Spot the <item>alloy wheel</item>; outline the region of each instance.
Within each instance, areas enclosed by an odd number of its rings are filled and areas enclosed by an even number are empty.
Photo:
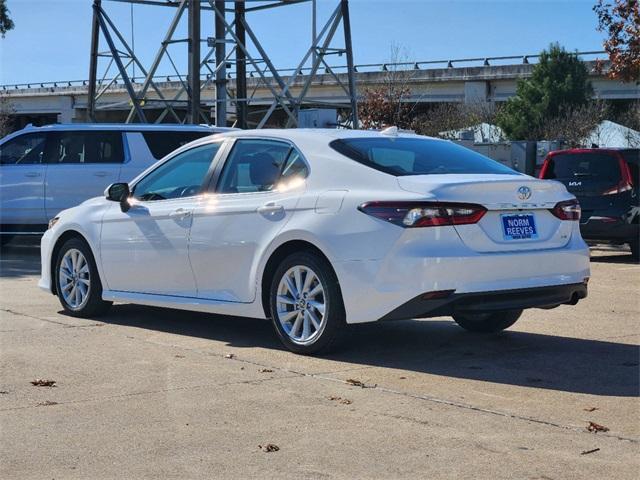
[[[85,257],[80,250],[73,248],[67,251],[62,258],[59,266],[58,275],[59,290],[65,302],[74,310],[82,308],[86,303],[89,297],[90,285],[90,276],[89,265]]]
[[[276,312],[280,325],[292,342],[301,345],[307,345],[313,343],[322,333],[326,325],[326,318],[325,314],[326,306],[325,290],[319,276],[309,267],[302,265],[296,265],[285,272],[278,285],[276,301]]]

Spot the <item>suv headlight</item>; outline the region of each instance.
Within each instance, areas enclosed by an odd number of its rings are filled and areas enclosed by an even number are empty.
[[[59,221],[59,217],[57,216],[48,221],[48,227],[49,229],[53,228],[55,224]]]

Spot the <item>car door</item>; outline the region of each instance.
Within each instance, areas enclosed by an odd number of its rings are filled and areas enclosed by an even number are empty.
[[[9,139],[0,145],[0,220],[3,230],[12,231],[38,230],[38,226],[46,225],[48,220],[45,212],[44,193],[45,165],[42,163],[46,140],[46,133],[26,133]]]
[[[134,185],[129,210],[124,213],[117,202],[105,213],[102,226],[100,259],[108,290],[188,297],[196,297],[196,286],[188,255],[188,243],[193,205],[202,191],[202,187],[209,172],[212,160],[219,148],[220,143],[208,143],[179,153],[159,165]]]
[[[214,192],[202,198],[194,208],[193,221],[191,229],[189,253],[197,285],[199,298],[236,302],[251,302],[255,298],[256,286],[252,271],[255,267],[259,255],[269,244],[290,218],[298,202],[308,170],[308,166],[297,149],[287,142],[262,139],[238,139],[231,147],[227,158],[216,177]]]
[[[52,218],[62,210],[75,206],[87,199],[101,195],[107,186],[118,181],[120,169],[124,161],[124,153],[122,133],[118,131],[77,131],[50,132],[45,157],[47,168],[45,183],[45,209],[48,217]]]

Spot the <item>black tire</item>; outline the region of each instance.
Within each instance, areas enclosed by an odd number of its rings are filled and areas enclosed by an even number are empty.
[[[640,241],[636,240],[636,241],[632,242],[629,244],[631,251],[631,253],[633,260],[638,261],[640,260]]]
[[[496,333],[508,328],[514,324],[521,316],[523,310],[512,310],[492,313],[466,314],[456,314],[452,317],[461,327],[469,331],[479,333]]]
[[[272,278],[269,298],[270,300],[269,308],[273,325],[279,338],[286,348],[296,353],[303,354],[310,354],[325,353],[335,346],[338,340],[342,335],[346,327],[344,307],[341,293],[337,278],[330,264],[323,258],[311,252],[297,252],[286,257],[277,268]],[[320,311],[310,304],[324,303],[324,314],[320,319],[320,328],[316,328],[313,324],[309,322],[309,329],[313,328],[313,332],[307,341],[295,341],[285,329],[278,316],[278,291],[285,275],[296,267],[301,267],[305,273],[304,279],[300,278],[300,283],[309,276],[308,269],[317,276],[318,282],[312,285],[321,285],[323,293],[316,297],[307,304],[305,295],[304,308],[299,305],[283,305],[288,314],[294,314],[294,318],[298,318],[295,314],[296,309],[301,316],[305,310],[310,310],[316,320]],[[292,319],[288,328],[293,329],[296,320]],[[306,319],[303,315],[302,319],[303,325],[297,329],[304,329]],[[313,288],[309,287],[309,293],[313,293]]]
[[[76,317],[89,318],[98,316],[105,313],[111,306],[112,302],[102,300],[102,287],[98,272],[93,255],[90,248],[86,242],[79,238],[71,238],[64,243],[60,249],[57,256],[52,274],[52,278],[55,283],[55,290],[61,304],[67,314]],[[89,272],[87,278],[85,273],[82,277],[89,281],[88,292],[86,299],[76,306],[69,303],[64,297],[61,291],[60,272],[60,267],[64,257],[70,250],[76,250],[80,252],[86,260]]]

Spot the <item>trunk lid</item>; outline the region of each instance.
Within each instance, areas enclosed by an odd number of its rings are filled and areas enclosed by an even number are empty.
[[[402,189],[420,194],[434,196],[438,201],[480,204],[489,210],[478,223],[469,225],[458,225],[454,227],[462,240],[468,247],[477,252],[499,252],[550,249],[563,247],[569,242],[572,228],[571,222],[562,221],[553,215],[550,210],[560,201],[573,199],[561,183],[540,180],[524,175],[422,175],[398,177],[398,183]],[[523,222],[530,227],[535,224],[535,236],[529,230],[529,239],[507,234],[512,232],[510,225],[522,226]]]

